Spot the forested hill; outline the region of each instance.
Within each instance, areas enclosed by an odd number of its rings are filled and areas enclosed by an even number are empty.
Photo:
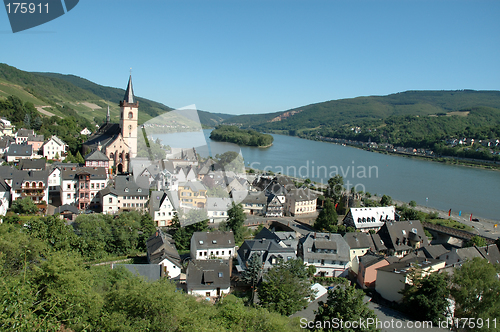
[[[258,130],[272,132],[288,131],[292,134],[298,133],[302,130],[326,128],[338,128],[344,125],[362,125],[367,121],[382,120],[392,116],[415,115],[421,116],[438,115],[448,115],[452,112],[467,110],[480,107],[486,107],[500,109],[500,91],[487,91],[460,90],[456,91],[409,91],[383,96],[372,96],[328,101],[300,107],[283,112],[263,114],[237,116],[226,120],[223,124],[234,124],[245,128],[250,127]]]
[[[110,107],[112,121],[119,122],[119,110],[118,103],[124,97],[125,89],[102,86],[80,77],[55,73],[47,73],[27,72],[8,65],[0,63],[0,97],[17,96],[22,102],[29,102],[39,107],[44,105],[45,115],[53,115],[65,117],[75,112],[66,112],[64,108],[75,111],[82,117],[91,122],[100,123],[104,121],[108,106]],[[166,105],[141,97],[135,96],[140,103],[139,122],[143,123],[172,109]],[[200,120],[203,125],[213,127],[232,116],[232,115],[213,113],[199,111]]]

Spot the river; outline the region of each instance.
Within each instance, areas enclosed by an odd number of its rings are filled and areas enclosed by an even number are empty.
[[[314,181],[326,183],[329,178],[336,174],[343,175],[345,185],[355,186],[356,190],[363,190],[371,193],[384,194],[405,202],[413,200],[418,204],[446,211],[450,209],[456,213],[460,211],[467,217],[471,214],[475,217],[500,220],[500,172],[489,170],[444,164],[412,158],[370,152],[355,148],[324,142],[307,140],[289,136],[274,135],[274,144],[268,148],[242,147],[229,143],[216,142],[209,139],[211,129],[202,132],[152,135],[156,138],[160,138],[163,144],[167,144],[173,147],[197,147],[197,152],[204,156],[218,154],[228,151],[241,151],[247,167],[258,169],[267,169],[292,176],[308,178]]]

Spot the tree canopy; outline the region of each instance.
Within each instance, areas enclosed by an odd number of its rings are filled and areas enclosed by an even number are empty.
[[[239,129],[238,127],[229,125],[221,125],[214,129],[211,133],[210,138],[216,141],[220,141],[234,143],[239,145],[250,146],[257,146],[261,147],[268,146],[272,144],[274,139],[272,135],[267,134],[263,134],[258,132],[254,130],[246,129],[248,130]]]

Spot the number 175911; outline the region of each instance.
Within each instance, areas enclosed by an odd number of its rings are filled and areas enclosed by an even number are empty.
[[[47,3],[43,5],[41,3],[37,4],[33,3],[7,3],[6,6],[8,14],[13,13],[19,13],[23,14],[28,13],[32,14],[35,13],[40,13],[40,14],[44,12],[47,13],[49,12],[49,4]]]

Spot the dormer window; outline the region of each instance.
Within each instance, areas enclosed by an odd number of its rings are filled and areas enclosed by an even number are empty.
[[[213,240],[212,242],[213,244],[217,244],[217,240]]]
[[[406,235],[406,231],[404,230],[402,230],[402,234],[405,235]]]
[[[124,192],[125,190],[125,192],[129,192],[129,188],[125,188]]]
[[[200,245],[203,245],[204,243],[203,239],[202,241],[201,239],[199,242]]]
[[[138,192],[142,192],[142,189],[140,188],[136,191]]]

